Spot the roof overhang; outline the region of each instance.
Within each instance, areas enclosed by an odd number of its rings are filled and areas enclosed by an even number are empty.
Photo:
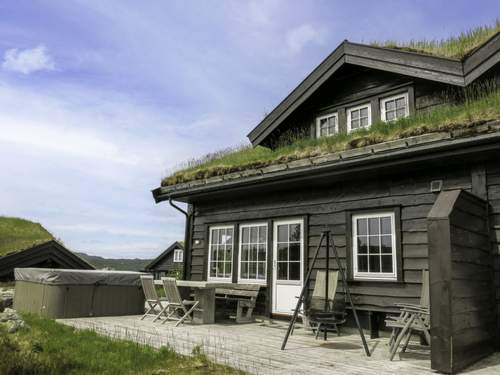
[[[463,87],[469,84],[500,61],[500,33],[498,33],[462,60],[445,58],[414,52],[388,48],[378,47],[344,41],[285,98],[279,105],[256,126],[247,136],[253,145],[258,145],[273,131],[293,112],[302,104],[324,83],[345,64],[360,66],[448,84]]]
[[[457,138],[458,133],[435,133],[388,142],[306,160],[300,160],[284,165],[273,165],[249,176],[235,176],[219,177],[203,181],[195,181],[191,183],[157,188],[152,192],[156,203],[170,199],[188,203],[207,198],[240,192],[247,192],[259,190],[264,191],[274,186],[280,188],[288,186],[295,186],[300,183],[313,185],[319,181],[325,181],[329,182],[348,179],[368,170],[371,174],[399,168],[403,169],[413,165],[426,166],[430,162],[440,163],[445,166],[456,160],[468,162],[500,156],[500,123],[495,122],[496,132],[489,132],[471,137]]]

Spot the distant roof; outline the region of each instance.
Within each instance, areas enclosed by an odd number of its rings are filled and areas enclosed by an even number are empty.
[[[184,247],[182,243],[178,241],[176,241],[173,243],[149,264],[145,266],[145,270],[147,270],[155,267],[156,264],[161,261],[169,254],[174,250],[177,249],[184,249]]]
[[[247,135],[252,145],[258,145],[294,111],[303,103],[325,82],[344,65],[348,64],[406,75],[413,77],[465,87],[500,61],[500,32],[498,32],[473,50],[462,59],[434,56],[427,53],[411,51],[399,47],[395,48],[382,47],[349,42],[345,40],[324,60],[277,106]]]
[[[23,250],[54,239],[52,235],[40,224],[25,219],[10,217],[0,217],[0,257],[4,256],[12,252]]]

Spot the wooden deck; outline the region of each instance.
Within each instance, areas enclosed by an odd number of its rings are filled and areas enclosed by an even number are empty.
[[[158,322],[152,324],[151,317],[141,321],[135,315],[125,317],[111,317],[64,319],[58,321],[81,329],[91,329],[108,336],[127,339],[156,347],[169,346],[183,354],[191,354],[194,347],[200,347],[213,361],[239,368],[251,374],[340,374],[344,375],[361,374],[384,374],[413,375],[434,373],[430,369],[430,351],[417,345],[411,345],[407,353],[397,356],[393,362],[388,361],[387,338],[367,340],[373,357],[367,358],[364,353],[359,336],[350,332],[338,337],[332,333],[326,342],[321,339],[315,340],[310,332],[305,332],[299,328],[290,339],[285,351],[279,350],[286,330],[286,322],[264,321],[256,323],[239,325],[231,323],[193,326],[189,324],[174,328],[170,322],[163,325]],[[462,372],[469,374],[491,375],[500,373],[500,351]]]

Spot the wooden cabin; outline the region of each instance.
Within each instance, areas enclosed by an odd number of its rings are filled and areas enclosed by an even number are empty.
[[[164,251],[150,263],[145,267],[145,271],[153,274],[155,279],[160,279],[161,277],[170,276],[182,275],[184,268],[184,247],[182,243],[177,241],[172,244]]]
[[[422,270],[429,269],[431,286],[432,368],[446,372],[455,371],[492,352],[498,343],[500,317],[500,118],[485,118],[480,121],[465,121],[430,130],[423,127],[390,140],[381,140],[363,132],[344,149],[316,155],[294,155],[266,165],[230,170],[226,173],[172,184],[167,182],[152,192],[156,202],[176,201],[188,203],[185,254],[187,279],[261,284],[260,310],[268,316],[289,316],[303,285],[305,274],[323,231],[330,230],[347,273],[355,304],[372,328],[382,321],[384,314],[396,311],[395,302],[419,303]],[[451,103],[460,105],[468,88],[497,81],[500,70],[500,35],[496,34],[463,58],[447,58],[411,51],[371,46],[344,41],[247,135],[252,145],[275,149],[300,137],[314,139],[386,125],[405,117],[412,118]],[[317,268],[325,267],[325,259],[318,259]]]
[[[14,268],[40,268],[63,269],[73,269],[94,270],[93,266],[66,248],[60,243],[54,240],[34,244],[30,247],[19,249],[13,249],[0,257],[0,281],[14,281]]]

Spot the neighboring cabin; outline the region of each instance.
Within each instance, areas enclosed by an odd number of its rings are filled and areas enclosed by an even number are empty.
[[[144,270],[153,274],[155,279],[160,279],[161,277],[182,275],[184,267],[184,247],[182,243],[177,241],[172,244],[156,258],[152,262],[145,266]]]
[[[0,217],[0,281],[14,281],[14,268],[24,268],[28,267],[49,268],[82,269],[94,269],[94,267],[56,241],[50,233],[39,224],[27,220],[16,218]]]
[[[447,372],[457,370],[490,353],[498,342],[500,321],[500,294],[494,288],[500,284],[500,106],[498,86],[500,67],[500,34],[496,33],[462,56],[452,58],[401,49],[377,47],[344,41],[268,115],[248,135],[252,145],[276,149],[282,156],[270,162],[231,166],[215,161],[204,169],[203,164],[191,173],[188,169],[166,179],[152,192],[156,201],[180,201],[188,204],[185,258],[188,279],[262,284],[263,290],[259,299],[261,312],[270,316],[291,315],[322,231],[329,230],[346,268],[355,304],[373,330],[386,313],[397,311],[394,304],[398,302],[418,303],[421,289],[421,271],[429,268],[431,282],[432,368]],[[463,100],[479,90],[490,90],[471,103]],[[295,140],[304,146],[304,139],[310,139],[310,147],[293,149]],[[326,267],[323,252],[316,268]],[[283,155],[282,146],[289,145],[290,155]],[[437,117],[442,123],[432,123]]]

